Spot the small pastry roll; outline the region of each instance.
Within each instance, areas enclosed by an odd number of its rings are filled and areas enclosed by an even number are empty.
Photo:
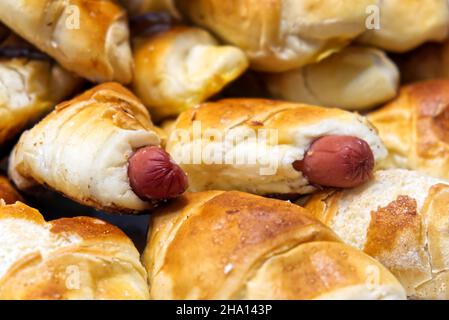
[[[240,192],[209,191],[198,193],[189,193],[178,199],[168,207],[159,209],[151,215],[148,242],[142,259],[149,275],[150,297],[155,299],[405,299],[405,293],[398,281],[379,263],[362,252],[341,243],[332,231],[310,216],[308,212],[299,206],[283,201],[264,198]],[[374,275],[375,281],[370,280]]]
[[[146,281],[146,273],[140,262],[140,255],[130,239],[118,228],[100,220],[88,217],[64,218],[47,222],[38,211],[18,202],[13,205],[0,205],[0,231],[0,299],[28,300],[33,299],[45,300],[88,299],[148,299],[149,291]]]
[[[449,183],[416,172],[402,169],[391,169],[375,172],[373,180],[363,186],[350,190],[327,190],[314,194],[306,205],[310,212],[337,233],[344,242],[365,252],[375,258],[390,270],[406,288],[408,297],[427,299],[449,299],[449,236],[447,230],[449,226]]]
[[[255,99],[227,99],[216,102],[206,103],[181,114],[171,128],[166,149],[188,174],[191,191],[201,191],[213,189],[244,191],[262,195],[273,194],[304,194],[312,192],[319,186],[329,186],[346,188],[358,185],[369,179],[375,164],[386,156],[386,151],[375,130],[364,117],[343,110],[269,100]]]
[[[176,116],[183,111],[204,101],[209,97],[219,92],[222,88],[242,74],[248,68],[248,61],[244,53],[236,47],[219,45],[217,41],[206,31],[198,28],[188,27],[175,27],[156,35],[140,39],[136,43],[134,52],[135,74],[133,85],[134,90],[148,108],[156,121],[166,117]]]
[[[427,41],[442,41],[447,37],[449,28],[449,4],[447,0],[428,0],[424,1],[420,0],[387,0],[379,2],[377,11],[372,11],[373,16],[369,18],[379,19],[377,27],[374,20],[373,26],[357,40],[361,43],[376,46],[388,51],[401,52],[407,51],[412,49]]]
[[[366,30],[365,21],[367,17],[366,8],[371,5],[377,4],[378,0],[304,0],[300,1],[282,0],[176,0],[180,11],[195,23],[209,29],[227,42],[242,48],[250,58],[252,67],[260,71],[277,72],[285,71],[316,62],[339,49]]]
[[[33,122],[74,91],[82,83],[79,78],[66,71],[52,61],[44,54],[36,50],[14,35],[8,33],[0,43],[0,145],[3,145],[23,130],[25,126]]]
[[[409,85],[402,88],[398,97],[380,109],[368,114],[368,118],[378,130],[381,138],[390,153],[379,165],[384,168],[392,168],[396,167],[414,169],[439,178],[449,179],[449,129],[448,125],[449,113],[449,80],[433,80]]]
[[[114,80],[123,83],[130,83],[132,76],[132,57],[129,42],[129,32],[127,24],[125,11],[112,0],[95,1],[91,0],[76,0],[60,1],[48,0],[40,1],[14,0],[1,0],[0,5],[0,20],[18,34],[38,48],[53,57],[65,68],[95,82],[101,82]]]
[[[152,124],[147,110],[128,90],[116,83],[108,83],[98,86],[71,100],[58,105],[55,110],[30,130],[23,133],[10,158],[9,174],[19,189],[26,191],[37,185],[44,185],[80,203],[110,212],[129,213],[139,212],[152,208],[157,202],[174,197],[182,193],[187,186],[187,178],[183,171],[171,160],[169,155],[159,147],[160,143],[158,132]]]
[[[315,64],[308,65],[301,68],[282,73],[265,74],[264,79],[270,92],[274,97],[291,101],[333,107],[355,110],[362,110],[370,108],[392,99],[398,91],[399,79],[399,73],[397,67],[382,51],[366,47],[350,46]]]

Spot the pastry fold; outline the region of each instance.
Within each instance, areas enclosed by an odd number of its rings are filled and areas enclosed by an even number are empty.
[[[98,86],[69,101],[61,103],[56,109],[29,131],[24,132],[11,154],[9,168],[9,174],[19,189],[26,190],[38,185],[44,185],[82,204],[89,205],[101,210],[125,213],[133,213],[151,208],[153,203],[141,200],[132,190],[127,174],[129,157],[139,148],[147,146],[159,146],[160,140],[157,130],[153,125],[147,110],[132,93],[117,83],[107,83]]]
[[[433,176],[449,180],[449,149],[448,130],[449,108],[449,80],[432,80],[404,86],[401,90],[398,97],[383,107],[369,114],[368,119],[377,129],[382,140],[389,151],[388,157],[379,164],[384,168],[405,168],[417,170]]]
[[[263,195],[307,194],[317,189],[310,183],[300,170],[296,170],[292,164],[303,159],[311,144],[318,138],[329,135],[352,136],[365,141],[371,149],[375,163],[386,157],[386,150],[375,130],[365,118],[357,114],[338,109],[270,100],[254,99],[226,99],[215,102],[205,103],[182,113],[170,128],[166,149],[189,176],[190,191],[200,191],[217,189],[224,190],[238,190]]]
[[[365,252],[378,260],[392,272],[404,286],[409,297],[427,299],[449,299],[449,237],[446,231],[449,226],[449,214],[447,209],[449,204],[449,186],[446,182],[412,171],[401,169],[391,169],[376,172],[373,180],[365,185],[351,190],[326,190],[313,195],[306,206],[309,211],[332,229],[346,243]]]
[[[287,202],[260,197],[240,192],[209,191],[198,193],[188,193],[166,208],[161,208],[151,215],[148,243],[143,256],[143,262],[148,272],[151,298],[158,299],[405,299],[405,293],[398,281],[379,263],[362,252],[341,243],[332,231],[311,217],[305,209]],[[375,272],[376,282],[371,285],[369,279]]]
[[[38,48],[51,56],[65,68],[94,82],[115,81],[123,83],[130,83],[132,76],[132,58],[129,41],[129,32],[126,17],[126,12],[113,1],[109,0],[69,0],[65,1],[59,0],[30,1],[24,0],[1,0],[0,5],[0,20],[15,32]]]
[[[270,93],[276,98],[297,102],[355,110],[361,110],[368,109],[392,99],[397,94],[399,83],[399,72],[396,66],[382,51],[368,47],[350,46],[315,64],[308,65],[301,68],[281,73],[265,74],[264,79]]]
[[[137,39],[134,52],[134,59],[135,65],[133,86],[134,90],[148,108],[155,120],[177,115],[183,111],[200,103],[215,94],[245,71],[248,66],[248,61],[244,53],[237,47],[220,45],[207,31],[192,27],[175,27],[156,35]]]
[[[292,0],[229,0],[225,1],[217,0],[176,0],[180,12],[195,23],[209,29],[227,42],[242,48],[250,58],[252,67],[260,71],[279,72],[297,68],[307,64],[316,62],[338,50],[366,30],[365,21],[367,17],[366,8],[371,5],[377,4],[378,0],[304,0],[300,1]]]
[[[118,228],[100,220],[88,217],[64,218],[47,222],[38,211],[20,202],[10,205],[0,205],[0,228],[1,232],[0,257],[0,299],[26,300],[39,299],[63,300],[68,299],[148,299],[147,275],[140,261],[139,253],[130,239]]]

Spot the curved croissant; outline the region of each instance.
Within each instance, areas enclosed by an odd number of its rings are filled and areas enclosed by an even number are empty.
[[[157,120],[171,116],[176,116],[181,112],[202,102],[220,90],[246,70],[248,63],[246,56],[240,49],[230,46],[221,46],[207,31],[192,27],[174,27],[169,30],[150,37],[137,39],[134,52],[135,74],[133,85],[134,90],[148,108],[153,117]]]
[[[14,0],[1,0],[0,5],[0,20],[18,34],[34,45],[54,58],[65,68],[95,82],[101,82],[114,80],[123,83],[130,83],[132,76],[132,59],[129,41],[129,32],[127,24],[125,11],[110,0],[97,1],[83,0],[56,1],[50,0],[40,1]]]
[[[403,289],[392,275],[380,264],[359,251],[340,243],[332,231],[311,217],[303,208],[283,201],[264,198],[239,192],[210,191],[187,194],[168,207],[159,209],[151,216],[148,243],[144,253],[143,260],[148,272],[151,298],[158,299],[403,299],[405,295]],[[370,272],[375,272],[377,281],[371,284],[369,280]]]
[[[29,190],[38,185],[45,185],[80,203],[111,212],[134,213],[149,209],[160,200],[173,196],[172,192],[178,192],[179,188],[173,191],[176,184],[185,182],[177,180],[182,173],[160,147],[159,131],[153,125],[146,109],[132,93],[117,83],[107,83],[98,86],[69,101],[62,103],[51,113],[34,127],[22,135],[11,155],[9,167],[9,174],[19,189]],[[132,178],[143,179],[147,184],[156,183],[154,197],[146,196],[146,188],[142,188],[139,180],[133,182]],[[162,192],[169,192],[165,196]]]
[[[177,0],[178,9],[195,23],[212,31],[227,42],[242,48],[250,58],[252,67],[258,70],[273,72],[285,71],[318,61],[344,46],[356,37],[365,31],[366,9],[369,5],[377,4],[377,0],[361,0],[357,1],[345,0],[304,0],[300,1],[292,0],[229,0],[225,1],[217,0]]]
[[[449,179],[449,142],[448,138],[449,96],[449,80],[433,80],[409,85],[402,88],[398,97],[380,109],[368,114],[368,119],[378,129],[379,135],[389,151],[387,158],[380,165],[385,168],[407,168],[421,171],[427,174],[445,179]]]
[[[361,110],[370,108],[392,99],[397,93],[399,82],[399,72],[396,66],[382,51],[366,47],[350,46],[315,64],[308,65],[301,68],[281,73],[266,74],[264,78],[269,90],[274,97],[291,101],[354,110]]]
[[[362,187],[343,191],[324,191],[313,195],[306,206],[314,216],[334,230],[345,243],[362,250],[378,260],[394,274],[406,289],[409,297],[428,299],[449,299],[449,237],[446,231],[449,226],[449,214],[447,209],[449,204],[449,185],[445,182],[411,171],[400,169],[377,171],[373,180]]]
[[[181,114],[170,128],[166,149],[189,176],[190,191],[219,190],[238,190],[262,195],[273,194],[279,195],[292,194],[304,194],[313,192],[317,185],[329,185],[344,187],[354,179],[361,183],[368,179],[374,164],[386,156],[386,151],[374,128],[362,116],[338,109],[328,108],[270,100],[252,99],[227,99],[214,102],[204,103]],[[301,161],[313,158],[313,146],[319,138],[334,139],[327,144],[326,158],[330,159],[330,154],[336,155],[334,160],[323,164],[321,159],[321,163],[312,163],[309,169],[322,176],[320,180],[341,177],[339,181],[322,182],[313,180],[312,172],[308,175],[307,165],[301,168]],[[349,159],[349,164],[343,164]]]
[[[375,23],[357,40],[364,44],[376,46],[389,51],[402,52],[410,50],[427,41],[442,41],[447,37],[449,28],[449,3],[445,0],[429,0],[425,1],[419,0],[388,0],[379,2],[377,10],[370,10],[372,15],[377,15],[377,17],[371,16],[374,18],[373,23],[377,19],[378,25]]]
[[[148,290],[146,273],[140,262],[139,253],[129,238],[117,228],[97,219],[86,217],[64,218],[47,222],[38,211],[19,202],[12,205],[0,205],[0,299],[130,299],[148,299]]]

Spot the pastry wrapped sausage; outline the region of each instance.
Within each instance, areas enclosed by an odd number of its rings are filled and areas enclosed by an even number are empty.
[[[189,176],[190,191],[201,191],[213,189],[244,191],[261,195],[274,194],[304,194],[312,192],[319,186],[350,187],[358,185],[369,179],[375,164],[386,156],[386,151],[374,128],[363,117],[343,110],[269,100],[253,99],[228,99],[215,102],[205,103],[181,114],[172,126],[166,146],[167,150],[186,172]]]
[[[0,205],[0,228],[1,232],[0,253],[0,299],[16,299],[20,300],[39,299],[149,299],[146,273],[140,261],[139,253],[129,238],[116,227],[97,219],[86,217],[64,218],[47,222],[38,211],[20,202],[10,205]]]
[[[45,55],[32,48],[14,35],[8,33],[0,43],[0,146],[10,140],[26,126],[36,120],[73,91],[81,83],[80,79],[61,68],[58,64],[54,63]]]
[[[379,135],[389,151],[388,156],[380,165],[385,168],[392,168],[396,167],[414,169],[439,178],[449,179],[449,142],[448,138],[449,130],[449,80],[432,80],[406,86],[402,88],[398,97],[380,109],[369,114],[368,118],[379,131]]]
[[[180,11],[197,24],[209,29],[226,41],[243,49],[251,60],[252,67],[258,70],[273,72],[285,71],[303,66],[317,61],[339,49],[366,30],[365,21],[367,17],[366,8],[371,5],[377,4],[377,0],[304,0],[300,1],[284,0],[178,0],[176,2]]]
[[[183,111],[202,102],[219,91],[245,71],[248,66],[246,55],[239,49],[231,46],[221,46],[207,31],[197,28],[179,26],[152,36],[140,38],[136,43],[134,52],[135,74],[133,85],[134,90],[148,108],[155,120],[171,116],[176,116]]]
[[[397,93],[399,82],[399,73],[397,67],[382,51],[366,47],[350,46],[315,64],[308,65],[301,68],[281,73],[265,74],[264,78],[269,91],[274,97],[290,101],[355,110],[361,110],[370,108],[392,99]]]
[[[412,171],[401,169],[392,169],[376,172],[372,181],[358,188],[340,191],[328,190],[313,195],[306,206],[312,214],[334,230],[344,242],[367,253],[378,260],[394,274],[406,289],[409,297],[428,299],[449,299],[449,237],[446,231],[449,227],[449,186],[446,182]]]
[[[142,259],[149,275],[150,295],[152,299],[405,299],[405,293],[398,281],[380,264],[360,251],[340,243],[332,231],[311,217],[303,208],[287,202],[236,192],[211,191],[198,193],[189,193],[165,208],[158,209],[151,217],[148,242]]]
[[[372,14],[377,15],[374,19],[378,20],[378,26],[373,19],[373,25],[357,40],[364,44],[376,46],[389,51],[402,52],[410,50],[427,41],[442,41],[447,37],[449,28],[449,5],[447,0],[428,0],[424,1],[420,0],[387,0],[383,1],[379,1],[377,11],[372,10]]]
[[[59,104],[56,109],[29,131],[24,132],[10,157],[9,174],[19,189],[30,190],[37,185],[44,185],[80,203],[110,212],[133,213],[149,209],[160,201],[174,197],[182,193],[187,186],[187,178],[184,172],[171,160],[169,155],[159,147],[160,141],[158,130],[153,125],[147,111],[134,95],[117,83],[107,83],[98,86],[69,101]]]
[[[31,2],[26,0],[1,0],[0,5],[0,20],[18,34],[34,45],[54,58],[66,69],[95,82],[101,82],[114,80],[123,83],[130,83],[132,76],[132,57],[129,42],[129,32],[127,24],[125,11],[112,0],[76,0],[60,1],[48,0]]]

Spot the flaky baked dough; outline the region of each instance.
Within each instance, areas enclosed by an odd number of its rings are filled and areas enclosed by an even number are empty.
[[[140,262],[139,253],[129,238],[116,227],[97,219],[86,217],[64,218],[47,222],[38,211],[20,202],[10,205],[0,205],[0,299],[149,299],[146,273]]]
[[[45,185],[80,203],[111,212],[132,213],[152,208],[152,204],[141,200],[131,189],[127,173],[128,159],[135,150],[141,147],[160,144],[159,136],[146,109],[132,93],[117,83],[107,83],[98,86],[69,101],[59,104],[56,109],[29,131],[24,132],[10,157],[9,174],[19,189],[24,190],[30,189],[37,185]]]
[[[449,179],[449,141],[448,137],[449,129],[449,80],[433,80],[409,85],[402,88],[398,97],[380,109],[369,114],[368,118],[377,129],[381,138],[389,152],[388,157],[380,163],[380,167],[389,168],[396,167],[414,169],[436,177]]]
[[[398,282],[383,266],[360,251],[340,243],[332,231],[314,219],[301,207],[285,202],[238,192],[209,191],[184,195],[168,207],[159,209],[151,216],[148,243],[143,256],[143,260],[148,272],[151,298],[160,299],[403,299],[406,294]],[[376,273],[377,283],[369,281],[370,272]]]
[[[447,230],[449,226],[449,183],[412,171],[401,169],[393,169],[376,172],[372,181],[358,188],[343,191],[327,190],[314,194],[306,205],[308,210],[337,233],[344,242],[362,250],[378,260],[394,274],[406,289],[409,297],[427,299],[449,299],[449,239]]]
[[[54,58],[64,67],[94,82],[115,81],[123,83],[130,83],[132,76],[132,59],[129,41],[129,32],[127,24],[125,11],[112,0],[43,0],[1,0],[0,5],[0,20],[18,34],[40,49]]]
[[[238,190],[262,195],[267,194],[303,194],[313,192],[315,189],[300,172],[293,168],[292,163],[296,160],[301,160],[312,142],[319,137],[327,135],[344,135],[357,137],[366,141],[372,149],[376,162],[386,157],[386,151],[375,130],[364,117],[340,109],[328,108],[270,100],[254,99],[226,99],[215,102],[205,103],[182,113],[170,128],[171,132],[166,145],[167,150],[188,175],[190,191],[200,191],[216,189],[225,190]]]
[[[237,47],[220,45],[208,32],[199,28],[189,27],[177,27],[150,37],[137,39],[134,51],[134,61],[135,65],[133,87],[135,92],[149,109],[151,114],[155,120],[177,115],[183,111],[200,103],[215,94],[245,71],[248,66],[248,61],[244,53]]]

